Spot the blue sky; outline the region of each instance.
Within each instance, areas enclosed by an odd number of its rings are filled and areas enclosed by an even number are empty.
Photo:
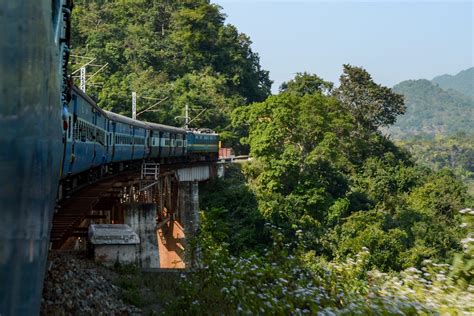
[[[474,1],[382,1],[363,1],[275,0],[211,0],[222,7],[228,22],[236,26],[240,32],[248,34],[253,42],[253,50],[259,53],[263,68],[270,71],[270,77],[274,82],[273,89],[275,93],[281,83],[294,77],[295,73],[304,71],[315,73],[327,80],[336,82],[342,70],[342,64],[348,63],[366,68],[372,75],[376,82],[390,86],[407,79],[432,78],[437,75],[448,73],[453,74],[474,65],[473,36]]]

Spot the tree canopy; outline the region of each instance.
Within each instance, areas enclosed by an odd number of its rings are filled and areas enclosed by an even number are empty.
[[[73,31],[74,54],[97,58],[93,63],[109,65],[89,82],[88,92],[97,98],[101,107],[130,116],[131,91],[139,94],[139,110],[161,99],[156,111],[142,114],[141,119],[179,126],[186,104],[195,112],[207,109],[195,126],[215,128],[227,145],[247,149],[252,159],[240,169],[232,167],[229,178],[208,183],[201,188],[201,226],[197,240],[201,245],[203,263],[183,282],[179,282],[179,295],[173,295],[166,306],[168,313],[185,312],[192,314],[255,314],[352,313],[369,314],[458,312],[468,310],[470,303],[467,282],[472,281],[472,256],[461,248],[468,227],[458,212],[462,207],[473,207],[473,201],[459,177],[471,177],[471,147],[462,144],[462,140],[440,140],[442,144],[430,145],[406,142],[404,147],[426,146],[430,159],[421,150],[414,156],[382,134],[381,128],[389,128],[406,109],[400,88],[392,90],[375,82],[365,69],[345,64],[338,88],[313,73],[300,73],[280,87],[280,93],[270,96],[269,73],[261,68],[258,55],[252,51],[250,38],[225,21],[221,8],[207,0],[140,0],[130,1],[76,0]],[[451,297],[467,297],[452,310],[432,308]],[[452,266],[441,273],[439,267],[452,262]],[[416,163],[416,159],[428,161],[427,165]],[[452,166],[462,166],[462,173]],[[414,99],[407,96],[408,105]]]
[[[472,128],[474,121],[474,99],[458,92],[454,90],[446,90],[437,85],[437,84],[427,80],[406,80],[394,86],[393,90],[398,93],[404,95],[407,108],[406,114],[400,117],[396,124],[395,124],[387,130],[394,137],[400,139],[408,138],[414,136],[423,136],[428,138],[432,138],[436,136],[452,136],[458,133],[465,133],[472,136],[474,132]]]
[[[391,125],[396,121],[397,116],[403,114],[406,109],[402,96],[393,92],[391,89],[377,84],[372,80],[371,76],[365,69],[345,64],[343,67],[343,73],[340,78],[340,86],[336,89],[335,94],[340,101],[352,114],[363,127],[374,130],[380,127]]]
[[[459,249],[456,213],[466,201],[466,190],[453,173],[442,171],[435,173],[415,164],[409,155],[383,136],[376,127],[395,121],[397,113],[403,109],[403,99],[389,89],[374,83],[367,72],[363,69],[346,65],[342,77],[346,81],[332,94],[328,93],[331,86],[315,75],[299,74],[293,80],[283,86],[279,95],[269,97],[266,101],[238,108],[233,113],[233,121],[236,126],[247,125],[249,133],[242,141],[250,146],[250,154],[255,160],[244,169],[257,198],[259,210],[267,220],[282,228],[289,241],[297,234],[303,236],[305,249],[313,251],[330,259],[356,254],[366,248],[371,252],[369,264],[383,270],[399,269],[420,264],[425,259],[443,258],[454,250]],[[358,128],[363,128],[364,133],[353,133]],[[363,109],[375,111],[366,114]],[[376,115],[387,115],[383,119]]]
[[[225,131],[229,129],[229,113],[235,108],[251,102],[262,101],[270,94],[271,83],[268,72],[261,68],[258,54],[252,51],[250,38],[239,31],[233,26],[225,23],[225,17],[220,7],[205,0],[195,1],[186,1],[141,0],[125,2],[90,0],[76,0],[73,18],[73,54],[95,58],[94,64],[108,64],[105,69],[88,82],[88,93],[97,98],[99,106],[126,115],[131,115],[131,91],[137,92],[138,98],[137,102],[139,111],[156,102],[149,98],[160,100],[167,98],[152,112],[141,114],[140,119],[180,126],[184,121],[175,118],[184,115],[184,107],[187,103],[193,110],[194,116],[202,107],[208,110],[195,122],[195,126],[212,128],[226,135]],[[74,70],[82,64],[79,62],[72,66]]]

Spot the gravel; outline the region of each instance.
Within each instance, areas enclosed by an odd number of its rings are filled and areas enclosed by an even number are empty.
[[[83,255],[77,253],[51,252],[49,256],[49,269],[44,281],[43,295],[41,311],[41,315],[143,315],[142,310],[132,305],[125,304],[121,298],[121,289],[113,284],[118,275],[115,272],[88,259]]]

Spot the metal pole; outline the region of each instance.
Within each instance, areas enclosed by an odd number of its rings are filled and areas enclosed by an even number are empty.
[[[80,88],[85,94],[86,90],[86,67],[84,66],[80,68]]]
[[[185,128],[187,129],[189,126],[189,107],[187,103],[185,106]]]
[[[136,92],[132,92],[132,118],[135,119],[136,119],[137,114],[136,113]]]

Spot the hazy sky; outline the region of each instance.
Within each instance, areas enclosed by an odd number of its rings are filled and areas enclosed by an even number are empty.
[[[365,67],[376,81],[385,85],[391,86],[403,80],[424,78],[429,79],[441,74],[454,74],[474,65],[473,34],[474,6],[473,1],[407,1],[378,1],[336,0],[330,1],[308,0],[304,1],[278,0],[211,0],[220,5],[227,16],[227,22],[236,25],[240,32],[248,34],[253,42],[253,50],[259,53],[263,68],[270,71],[271,80],[274,80],[273,91],[277,91],[280,84],[294,77],[295,72],[312,72],[330,81],[336,82],[342,70],[342,64],[347,63]]]

